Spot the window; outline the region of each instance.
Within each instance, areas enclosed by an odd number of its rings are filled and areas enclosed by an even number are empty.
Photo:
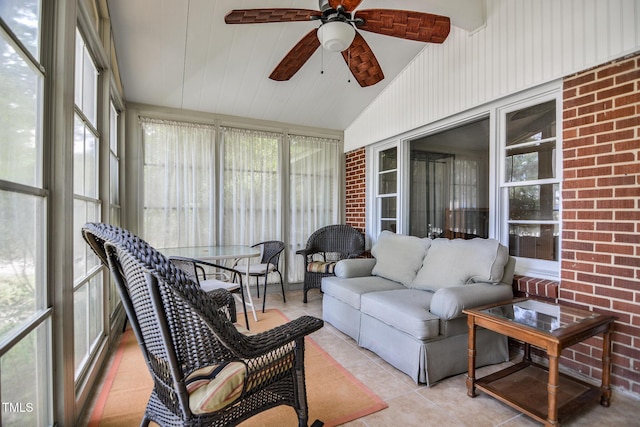
[[[378,151],[376,156],[377,172],[375,188],[375,207],[377,220],[376,229],[378,234],[386,230],[398,233],[398,147],[392,147],[384,149]]]
[[[74,185],[74,230],[79,230],[87,222],[100,221],[101,200],[99,198],[99,150],[100,137],[97,130],[97,102],[98,72],[80,32],[76,30],[75,96],[73,181]],[[103,273],[98,259],[85,242],[80,233],[74,233],[74,261],[73,265],[74,277],[74,358],[76,382],[80,379],[93,352],[95,344],[103,331]]]
[[[0,2],[0,17],[3,24],[0,29],[0,132],[0,228],[0,400],[3,406],[0,415],[0,425],[53,425],[53,411],[51,361],[52,348],[51,314],[46,264],[47,256],[46,226],[49,194],[44,185],[43,136],[43,119],[45,68],[41,59],[40,37],[43,17],[40,2],[36,0],[27,1],[10,0]]]
[[[319,227],[340,222],[342,206],[340,186],[342,151],[342,144],[339,140],[233,127],[207,125],[142,118],[144,151],[144,233],[146,240],[158,248],[179,246],[252,244],[266,240],[282,240],[288,244],[285,263],[289,282],[300,282],[303,278],[304,272],[294,252],[305,245],[309,235]]]
[[[215,128],[209,125],[178,122],[141,118],[144,148],[144,199],[142,204],[144,211],[143,224],[146,239],[155,247],[204,246],[216,244],[217,240],[215,217],[216,186],[215,173],[216,156],[215,151]]]
[[[461,125],[409,141],[410,151],[409,229],[411,235],[422,237],[472,238],[489,236],[489,117]]]
[[[503,178],[501,183],[503,200],[506,206],[506,225],[510,254],[520,258],[522,263],[535,269],[554,269],[553,263],[557,264],[559,259],[560,197],[559,161],[557,153],[557,99],[550,100],[503,111],[500,117],[503,152],[502,161]]]
[[[120,167],[120,162],[118,142],[119,141],[118,134],[119,114],[113,102],[110,102],[109,127],[109,151],[110,155],[109,176],[110,183],[109,188],[109,205],[110,207],[109,222],[114,225],[121,225],[120,181],[119,179]],[[114,280],[110,278],[109,283],[109,313],[112,317],[120,301]]]

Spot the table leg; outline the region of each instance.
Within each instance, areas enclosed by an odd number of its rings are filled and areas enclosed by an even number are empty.
[[[559,378],[559,354],[548,354],[549,369],[548,386],[548,410],[546,426],[558,426],[558,412],[557,408],[558,400]]]
[[[603,333],[602,362],[602,369],[601,398],[600,403],[602,406],[609,407],[610,405],[611,390],[610,383],[611,361],[611,326],[614,324],[610,322],[608,330]]]
[[[248,304],[251,308],[253,315],[255,321],[257,322],[258,320],[254,305],[253,300],[251,296],[250,283],[250,268],[251,258],[247,258],[247,262],[245,282],[245,286],[247,298],[249,302]]]
[[[466,381],[467,389],[467,393],[469,397],[476,397],[475,388],[475,369],[476,347],[476,341],[475,337],[476,333],[476,327],[473,315],[468,315],[468,373]]]

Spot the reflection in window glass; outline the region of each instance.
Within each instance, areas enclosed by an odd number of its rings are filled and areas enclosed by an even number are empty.
[[[0,159],[0,179],[32,186],[42,186],[42,177],[40,167],[42,160],[42,142],[40,108],[42,101],[42,79],[4,39],[0,36],[0,113],[0,117],[6,118],[0,127],[0,148],[2,152]]]
[[[15,35],[29,51],[33,57],[39,60],[40,18],[40,9],[41,5],[39,0],[2,0],[0,3],[0,16]],[[2,49],[3,53],[6,50]]]
[[[380,171],[388,171],[393,169],[397,169],[397,148],[390,148],[379,153],[379,163]]]
[[[552,100],[547,102],[512,112],[506,115],[506,128],[507,136],[506,145],[509,146],[540,141],[549,138],[555,138],[556,134],[556,101]]]
[[[556,158],[555,141],[544,143],[512,149],[507,149],[505,163],[505,177],[507,182],[517,182],[530,181],[540,179],[555,178],[556,173],[555,168]]]
[[[559,220],[559,207],[560,201],[559,184],[546,184],[542,185],[538,185],[511,187],[509,189],[509,220]]]
[[[544,260],[559,261],[559,235],[558,224],[510,224],[509,229],[509,251],[511,256],[523,257]]]
[[[381,198],[381,216],[384,218],[396,218],[396,198],[394,197]]]
[[[46,305],[45,296],[39,291],[44,288],[44,276],[41,270],[43,253],[45,244],[43,240],[44,232],[43,226],[44,208],[43,198],[4,191],[0,191],[0,208],[2,212],[0,239],[0,341],[16,328],[22,326],[39,310],[43,309]]]
[[[397,192],[397,173],[394,171],[390,172],[384,172],[379,175],[379,194],[392,194]]]
[[[49,360],[49,355],[51,354],[50,325],[49,321],[45,321],[21,340],[0,358],[0,389],[2,393],[3,408],[1,421],[3,426],[46,426],[53,425],[51,401],[49,397],[51,393],[50,387],[52,371]]]

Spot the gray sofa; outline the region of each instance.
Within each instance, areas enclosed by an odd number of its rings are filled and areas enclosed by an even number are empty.
[[[322,278],[323,304],[323,319],[354,339],[361,346],[374,352],[418,383],[432,384],[441,379],[467,371],[467,351],[468,329],[463,309],[513,298],[512,287],[515,259],[508,255],[508,249],[493,239],[452,240],[441,238],[433,240],[395,234],[385,230],[371,250],[373,257],[338,261],[335,270],[335,277]],[[477,367],[508,360],[507,337],[480,328],[477,334]]]

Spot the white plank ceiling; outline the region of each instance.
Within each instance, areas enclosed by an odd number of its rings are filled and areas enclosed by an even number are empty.
[[[215,0],[108,0],[117,55],[126,101],[152,105],[331,129],[344,130],[423,49],[438,49],[439,45],[432,45],[385,36],[363,31],[361,33],[373,50],[385,74],[385,80],[371,87],[362,88],[352,77],[341,55],[318,49],[292,79],[286,82],[278,82],[268,79],[269,74],[300,38],[313,28],[319,26],[318,22],[301,22],[235,25],[224,24],[224,17],[231,9],[284,8],[318,9],[318,0]],[[401,0],[395,1],[363,0],[360,9],[378,8],[412,10],[450,16],[453,25],[472,32],[484,24],[484,0]]]

